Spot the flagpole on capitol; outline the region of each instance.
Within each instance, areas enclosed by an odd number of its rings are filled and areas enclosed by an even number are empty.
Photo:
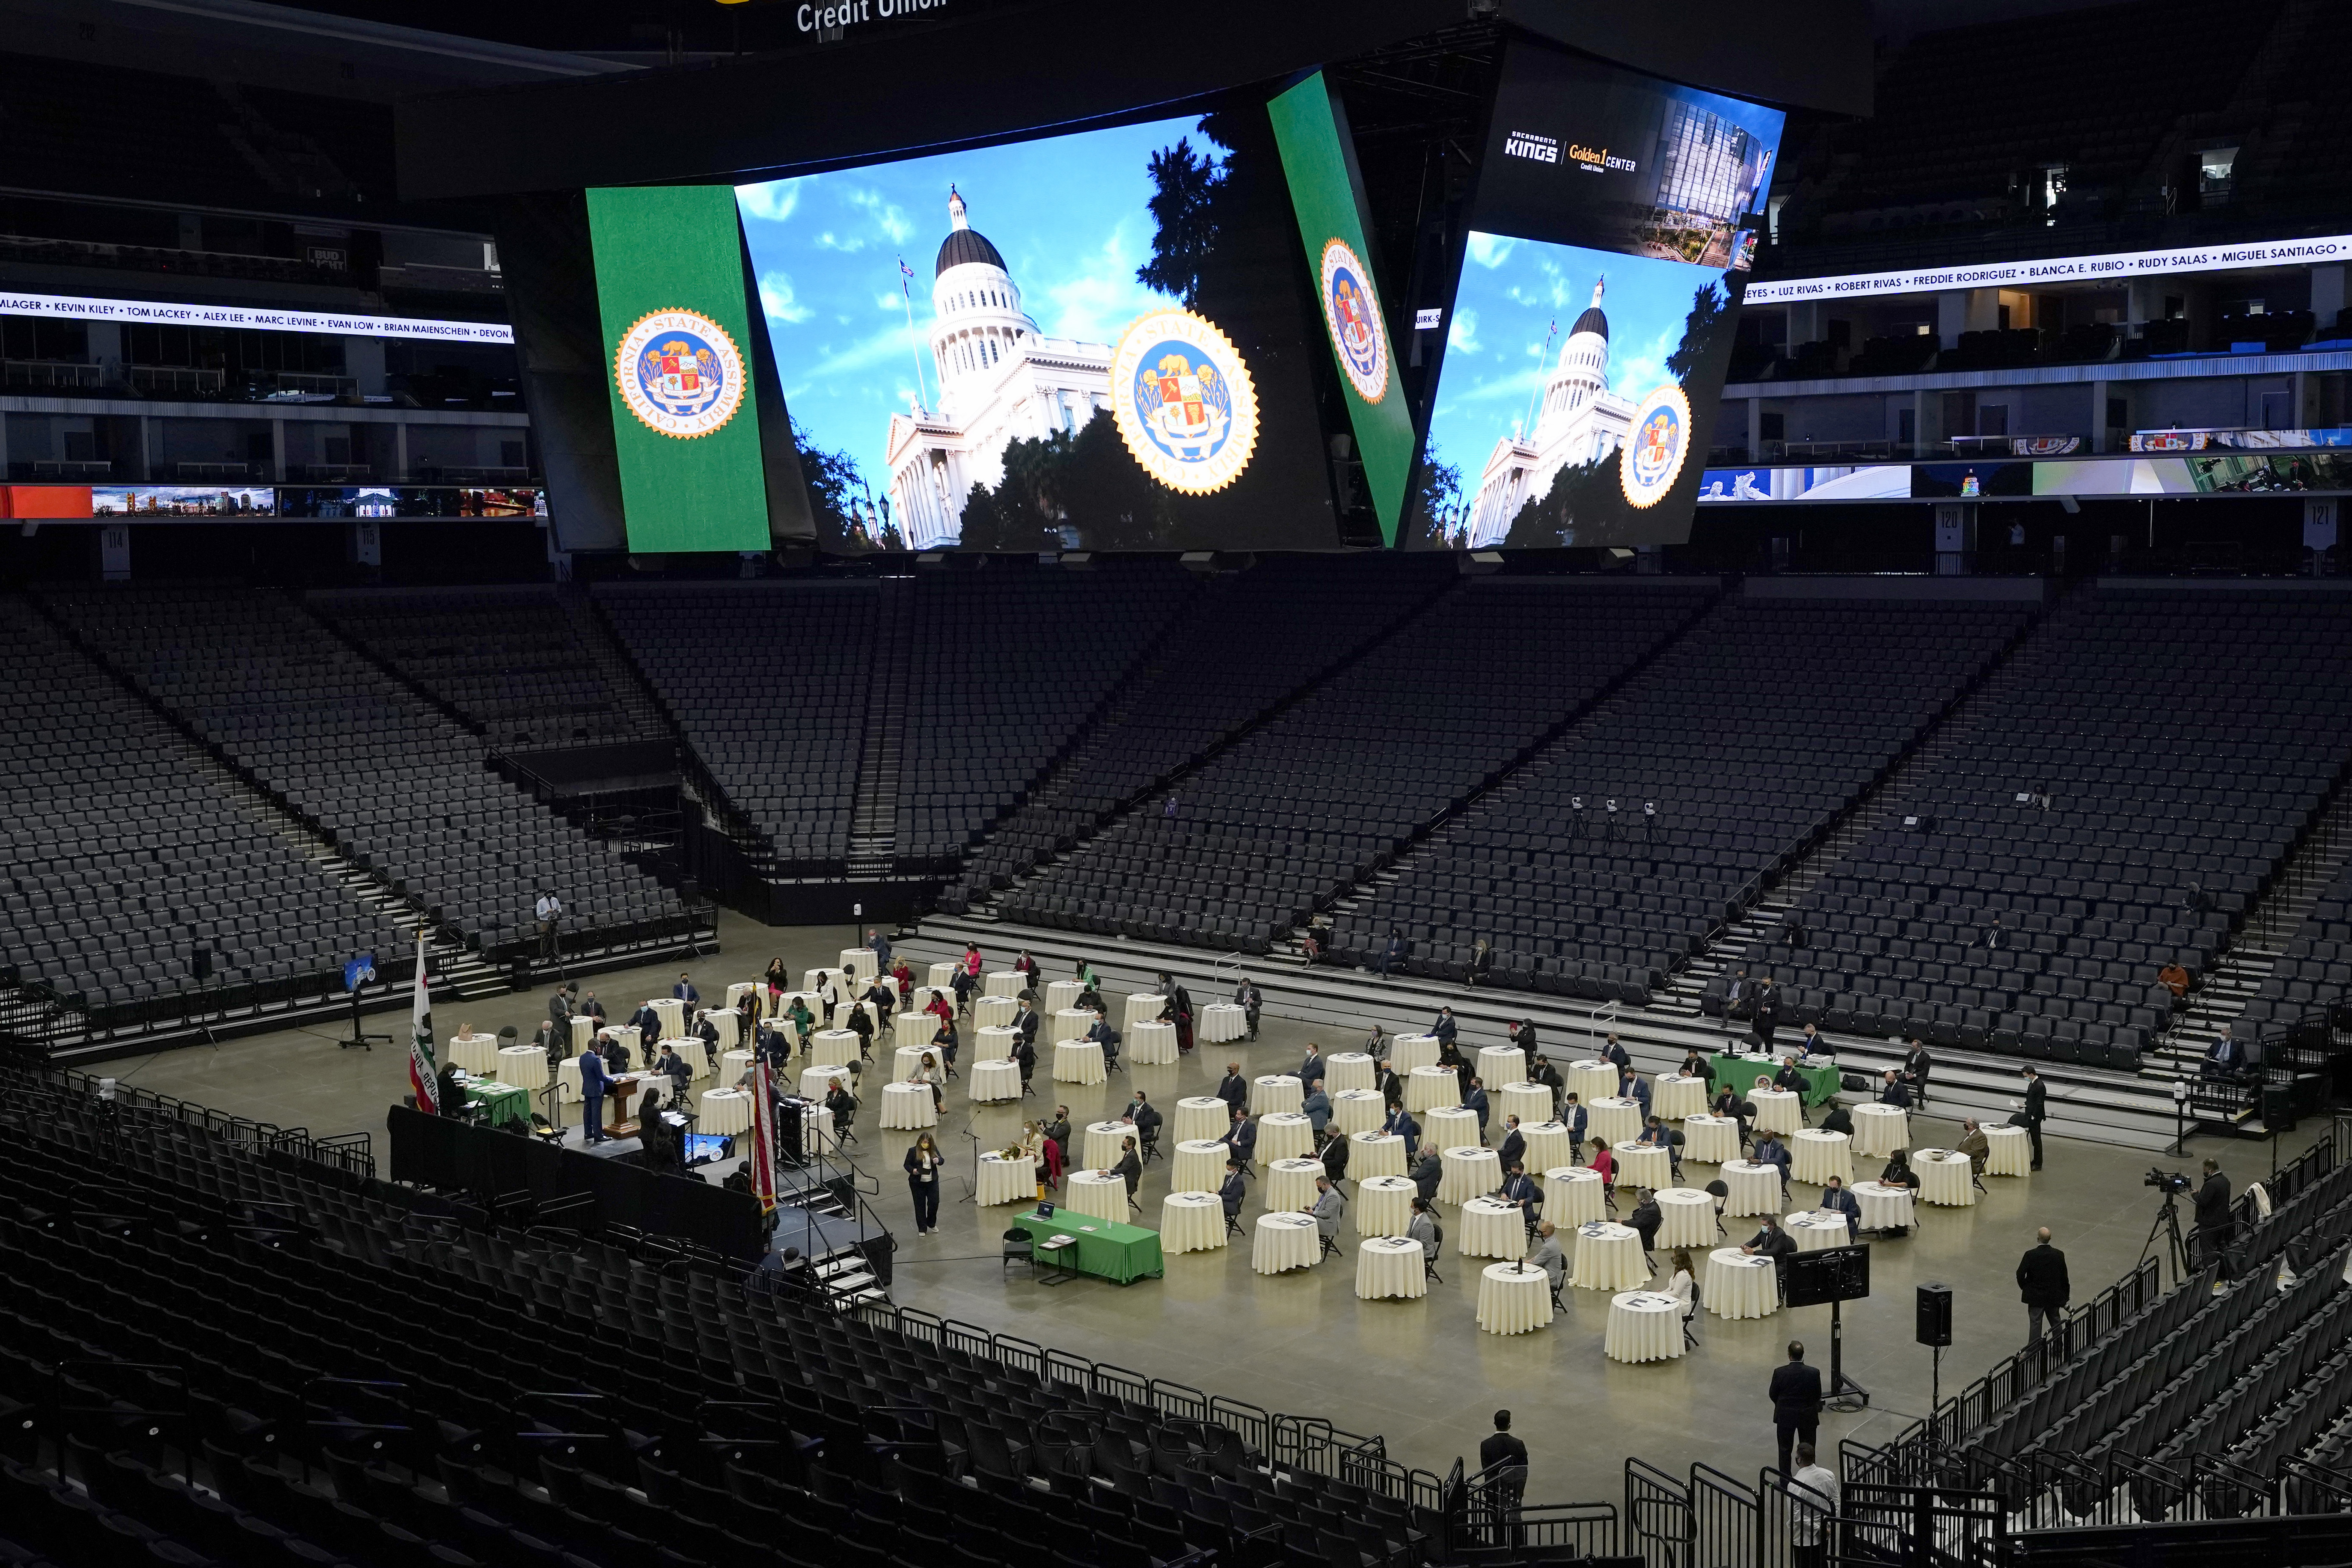
[[[429,1114],[439,1114],[437,1069],[436,1066],[427,980],[425,934],[422,927],[418,928],[412,1011],[410,1075],[417,1109]]]

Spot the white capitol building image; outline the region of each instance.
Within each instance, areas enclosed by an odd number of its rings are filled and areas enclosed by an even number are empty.
[[[995,487],[1003,479],[1005,447],[1015,438],[1042,439],[1056,432],[1075,433],[1110,404],[1108,344],[1043,337],[1023,309],[1021,294],[995,246],[968,225],[966,203],[951,185],[948,206],[951,227],[938,251],[933,294],[935,319],[929,342],[940,385],[938,409],[892,415],[886,448],[893,509],[909,549],[935,548],[959,540],[962,505],[975,484]]]
[[[1484,468],[1469,513],[1466,543],[1474,548],[1502,542],[1523,505],[1548,494],[1561,468],[1601,460],[1622,449],[1630,431],[1635,403],[1610,391],[1608,382],[1608,321],[1601,307],[1606,278],[1596,280],[1590,305],[1575,321],[1545,385],[1541,405],[1531,432],[1517,432],[1497,442]]]

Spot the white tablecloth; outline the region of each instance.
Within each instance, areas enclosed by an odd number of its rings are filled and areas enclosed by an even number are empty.
[[[1499,1186],[1501,1178],[1498,1158],[1494,1151],[1474,1145],[1447,1148],[1443,1151],[1441,1181],[1437,1195],[1438,1201],[1457,1205]]]
[[[1187,1140],[1176,1144],[1171,1177],[1173,1190],[1216,1192],[1221,1188],[1227,1173],[1225,1168],[1231,1152],[1224,1142],[1203,1140]]]
[[[1738,1124],[1735,1118],[1699,1114],[1685,1118],[1684,1124],[1685,1161],[1720,1163],[1738,1158]]]
[[[1576,1226],[1572,1232],[1562,1232],[1574,1245],[1573,1272],[1569,1282],[1580,1288],[1615,1291],[1628,1289],[1643,1283],[1650,1276],[1638,1233],[1627,1226],[1605,1222],[1591,1222]]]
[[[1529,1070],[1525,1051],[1515,1046],[1489,1047],[1479,1047],[1474,1070],[1484,1085],[1491,1089],[1525,1080]]]
[[[912,1076],[921,1066],[923,1058],[929,1055],[935,1068],[944,1077],[945,1064],[941,1054],[933,1050],[927,1042],[920,1045],[902,1045],[895,1048],[892,1073],[894,1080],[904,1080]]]
[[[1369,1237],[1402,1236],[1411,1222],[1411,1201],[1416,1194],[1412,1181],[1402,1175],[1385,1175],[1357,1181],[1355,1198],[1351,1207],[1358,1234]]]
[[[877,953],[871,948],[859,947],[841,951],[839,956],[840,966],[849,970],[862,980],[869,982],[877,974],[879,967]]]
[[[1545,1085],[1528,1082],[1507,1083],[1492,1096],[1497,1117],[1518,1116],[1523,1125],[1552,1121],[1554,1109],[1549,1089]]]
[[[1397,1035],[1391,1039],[1388,1058],[1393,1070],[1405,1075],[1419,1067],[1435,1065],[1441,1046],[1434,1035]]]
[[[1456,1069],[1434,1066],[1416,1067],[1405,1080],[1405,1106],[1416,1113],[1440,1107],[1453,1107],[1460,1104],[1460,1084]]]
[[[674,997],[652,999],[649,1003],[660,1021],[662,1037],[672,1037],[683,1035],[685,1031],[686,1014],[683,1001]]]
[[[1008,1161],[1000,1152],[983,1152],[979,1160],[975,1201],[981,1207],[1034,1199],[1038,1184],[1037,1157],[1026,1155]]]
[[[1139,1024],[1148,1020],[1157,1020],[1167,1005],[1168,999],[1164,994],[1143,993],[1129,993],[1124,999],[1118,1027],[1124,1032],[1131,1030]]]
[[[640,1029],[631,1026],[616,1026],[598,1030],[599,1037],[609,1037],[618,1042],[626,1053],[626,1059],[638,1064],[649,1064],[657,1053],[658,1041],[656,1052],[640,1054]]]
[[[1066,1039],[1056,1043],[1054,1052],[1052,1077],[1056,1081],[1089,1085],[1104,1083],[1107,1079],[1101,1045],[1093,1041]]]
[[[1129,1213],[1126,1180],[1115,1173],[1106,1174],[1096,1169],[1074,1169],[1066,1173],[1066,1194],[1063,1209],[1126,1224]]]
[[[833,969],[814,968],[804,971],[802,989],[809,992],[821,992],[826,988],[836,972]]]
[[[1016,1000],[1004,996],[990,995],[979,998],[974,1005],[974,1020],[981,1028],[1010,1025],[1017,1015],[1018,1005]]]
[[[1273,1275],[1293,1268],[1312,1267],[1319,1258],[1319,1243],[1316,1221],[1301,1214],[1271,1213],[1261,1215],[1255,1225],[1251,1267],[1258,1273]]]
[[[1576,1094],[1581,1103],[1589,1106],[1596,1098],[1615,1096],[1620,1081],[1620,1073],[1612,1063],[1596,1058],[1588,1058],[1570,1063],[1566,1074],[1566,1090]]]
[[[1732,1216],[1748,1216],[1779,1213],[1783,1191],[1777,1165],[1742,1160],[1723,1163],[1721,1175],[1730,1191],[1724,1213]]]
[[[1247,1011],[1239,1005],[1228,1003],[1211,1003],[1201,1008],[1196,1022],[1196,1038],[1202,1042],[1215,1044],[1241,1038],[1247,1033]]]
[[[1405,1169],[1403,1141],[1400,1135],[1374,1131],[1350,1135],[1349,1177],[1360,1180],[1374,1176],[1391,1175],[1402,1176]]]
[[[1907,1113],[1903,1108],[1875,1103],[1853,1106],[1852,1115],[1854,1128],[1853,1152],[1857,1156],[1882,1159],[1896,1151],[1909,1148]]]
[[[1085,1126],[1082,1145],[1082,1153],[1076,1163],[1087,1168],[1100,1169],[1115,1166],[1121,1157],[1121,1142],[1125,1138],[1136,1136],[1134,1126],[1123,1121],[1103,1121]],[[1139,1158],[1141,1141],[1138,1138]]]
[[[715,1059],[708,1045],[698,1037],[684,1037],[677,1038],[657,1042],[648,1060],[658,1058],[661,1047],[667,1046],[690,1066],[697,1079],[711,1077],[716,1069]]]
[[[830,1090],[832,1081],[838,1079],[845,1089],[850,1084],[850,1076],[845,1065],[817,1064],[804,1068],[800,1075],[800,1095],[805,1099],[821,1101]]]
[[[572,1014],[568,1022],[569,1045],[575,1054],[587,1048],[593,1039],[595,1022],[593,1017],[584,1013]],[[722,1041],[730,1037],[726,1026],[720,1026]]]
[[[1806,1128],[1796,1132],[1790,1140],[1793,1180],[1822,1185],[1832,1174],[1849,1185],[1853,1179],[1852,1142],[1847,1134]]]
[[[954,961],[940,961],[931,963],[928,967],[926,978],[928,984],[934,988],[951,988],[955,975],[962,967],[961,963]]]
[[[814,1035],[811,1043],[812,1054],[829,1059],[845,1062],[859,1059],[862,1054],[858,1037],[852,1031],[845,1029],[822,1029]]]
[[[1676,1121],[1705,1110],[1707,1103],[1707,1080],[1700,1077],[1686,1077],[1677,1073],[1659,1073],[1653,1079],[1653,1110],[1663,1121]]]
[[[1914,1155],[1911,1164],[1921,1179],[1920,1200],[1939,1206],[1969,1206],[1976,1203],[1976,1191],[1971,1180],[1971,1164],[1967,1156],[1950,1151],[1921,1150]]]
[[[1600,1175],[1589,1167],[1558,1166],[1546,1171],[1543,1180],[1546,1199],[1542,1214],[1558,1226],[1564,1239],[1572,1226],[1602,1220],[1604,1214],[1605,1188]]]
[[[800,1034],[789,1018],[790,1010],[794,1000],[802,1002],[809,1014],[811,1022],[810,1035],[822,1026],[825,1013],[823,998],[816,994],[808,992],[786,993],[778,1016],[784,1025],[793,1030],[794,1044],[804,1048],[808,1043],[807,1037]]]
[[[1375,1236],[1360,1243],[1355,1293],[1361,1300],[1412,1299],[1425,1296],[1427,1289],[1425,1256],[1420,1244],[1402,1237]]]
[[[1874,1230],[1907,1228],[1915,1223],[1914,1195],[1908,1187],[1885,1185],[1874,1180],[1853,1184],[1852,1190],[1861,1205],[1863,1228]]]
[[[1019,1030],[1008,1025],[982,1026],[974,1035],[971,1055],[973,1062],[1009,1060],[1020,1037]]]
[[[903,1010],[893,1016],[893,1039],[896,1047],[901,1050],[910,1047],[928,1047],[935,1036],[939,1024],[937,1017],[928,1013]]]
[[[1712,1246],[1719,1236],[1712,1195],[1697,1188],[1665,1188],[1654,1194],[1663,1217],[1654,1243],[1661,1249]]]
[[[446,1047],[446,1060],[474,1075],[485,1077],[494,1076],[498,1067],[499,1037],[493,1034],[477,1034],[467,1036],[452,1036]]]
[[[1588,1139],[1608,1142],[1612,1151],[1622,1143],[1629,1143],[1639,1135],[1643,1124],[1639,1103],[1628,1097],[1604,1096],[1588,1102]]]
[[[917,1130],[937,1126],[938,1118],[931,1086],[921,1083],[892,1083],[885,1086],[881,1104],[880,1125],[885,1129]]]
[[[727,1050],[721,1054],[718,1087],[732,1088],[737,1084],[754,1059],[754,1054],[751,1050]]]
[[[1336,1098],[1342,1090],[1372,1090],[1376,1084],[1375,1063],[1369,1055],[1359,1052],[1342,1052],[1326,1057],[1326,1091]]]
[[[1381,1126],[1385,1118],[1384,1100],[1376,1090],[1366,1089],[1341,1090],[1329,1096],[1332,1101],[1332,1125],[1344,1134],[1373,1131]]]
[[[731,1048],[745,1043],[743,1013],[736,1008],[709,1009],[705,1016],[715,1027],[721,1049]]]
[[[1181,1098],[1177,1103],[1172,1131],[1180,1142],[1222,1138],[1230,1125],[1230,1110],[1224,1100],[1207,1096]]]
[[[1666,1146],[1628,1142],[1612,1148],[1616,1164],[1616,1185],[1622,1187],[1649,1187],[1654,1191],[1672,1185],[1671,1155]]]
[[[1774,1314],[1779,1306],[1776,1267],[1768,1257],[1745,1255],[1736,1246],[1716,1248],[1709,1253],[1700,1293],[1705,1308],[1719,1317],[1734,1320],[1761,1318]]]
[[[1851,1238],[1844,1215],[1833,1210],[1806,1210],[1788,1215],[1783,1221],[1783,1226],[1795,1241],[1800,1253],[1845,1245]]]
[[[1276,1160],[1306,1156],[1313,1149],[1313,1131],[1311,1121],[1302,1112],[1271,1112],[1259,1118],[1255,1156],[1262,1165]]]
[[[1527,1146],[1523,1165],[1530,1173],[1569,1165],[1574,1163],[1576,1151],[1568,1128],[1558,1121],[1522,1124],[1520,1131]]]
[[[2029,1174],[2031,1152],[2027,1129],[2021,1127],[1998,1126],[1982,1128],[1988,1142],[1989,1154],[1985,1173],[1989,1176],[2023,1176]]]
[[[1177,1028],[1173,1024],[1153,1020],[1137,1023],[1129,1029],[1122,1049],[1128,1062],[1138,1065],[1169,1065],[1178,1061],[1180,1056]]]
[[[1494,1199],[1478,1197],[1463,1204],[1454,1238],[1455,1249],[1461,1256],[1515,1260],[1527,1253],[1525,1222],[1517,1207]]]
[[[1262,1204],[1268,1212],[1297,1211],[1311,1208],[1317,1197],[1315,1180],[1325,1173],[1320,1160],[1286,1157],[1268,1163],[1262,1188]]]
[[[984,997],[991,999],[1015,999],[1020,994],[1025,976],[1023,972],[1015,970],[988,972],[984,979]]]
[[[1163,1197],[1160,1244],[1163,1255],[1218,1249],[1226,1246],[1222,1204],[1213,1191],[1175,1191]]]
[[[1262,1115],[1271,1111],[1298,1111],[1303,1102],[1303,1089],[1297,1077],[1292,1074],[1269,1074],[1256,1077],[1251,1084],[1248,1105],[1251,1113]]]
[[[1048,1016],[1072,1007],[1084,987],[1076,979],[1050,982],[1044,990],[1042,1009]]]
[[[581,1084],[579,1058],[566,1058],[556,1065],[555,1079],[558,1088],[558,1105],[581,1103],[583,1097]]]
[[[728,1089],[716,1089],[702,1091],[699,1101],[700,1110],[696,1129],[700,1134],[727,1135],[745,1131],[751,1125],[753,1097],[750,1092]]]
[[[1540,1268],[1520,1263],[1505,1262],[1489,1265],[1482,1270],[1476,1316],[1481,1331],[1507,1336],[1529,1331],[1547,1326],[1553,1316],[1547,1274]]]
[[[968,1099],[974,1103],[995,1103],[1018,1100],[1022,1091],[1018,1066],[1012,1061],[1001,1059],[985,1059],[971,1063],[966,1076]]]
[[[803,1131],[803,1147],[805,1152],[831,1152],[839,1149],[838,1141],[833,1136],[833,1120],[831,1111],[822,1104],[803,1103],[800,1110]]]
[[[546,1052],[535,1044],[501,1047],[496,1054],[496,1075],[499,1080],[511,1086],[535,1091],[544,1087],[548,1080],[548,1065]]]
[[[1483,1142],[1483,1135],[1475,1111],[1461,1107],[1438,1107],[1422,1113],[1419,1119],[1423,1128],[1423,1142],[1442,1148],[1478,1145]]]
[[[1672,1295],[1635,1289],[1613,1296],[1604,1336],[1604,1353],[1612,1361],[1638,1363],[1678,1358],[1685,1351],[1679,1301]]]
[[[1091,1029],[1096,1020],[1095,1015],[1090,1011],[1071,1006],[1055,1011],[1051,1017],[1051,1032],[1055,1042],[1085,1037]]]
[[[1755,1130],[1779,1132],[1785,1135],[1794,1132],[1800,1125],[1801,1100],[1796,1091],[1784,1089],[1751,1089],[1743,1097],[1751,1100],[1757,1109],[1751,1127]]]

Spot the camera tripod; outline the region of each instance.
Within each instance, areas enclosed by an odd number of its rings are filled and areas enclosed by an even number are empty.
[[[2139,1260],[2145,1262],[2151,1251],[2155,1251],[2160,1237],[2166,1242],[2166,1254],[2172,1265],[2176,1282],[2187,1279],[2189,1272],[2189,1260],[2178,1215],[2177,1193],[2168,1190],[2164,1193],[2162,1206],[2152,1225]]]

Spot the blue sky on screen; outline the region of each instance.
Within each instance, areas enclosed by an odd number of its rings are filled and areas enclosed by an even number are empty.
[[[1775,149],[1783,132],[1785,112],[1765,106],[1687,87],[1667,86],[1664,89],[1671,98],[1696,105],[1748,132]]]
[[[1715,268],[1473,231],[1469,237],[1429,433],[1431,458],[1461,468],[1465,490],[1473,489],[1494,444],[1521,426],[1574,321],[1587,308],[1596,278],[1607,277],[1602,306],[1610,324],[1609,375],[1612,391],[1636,402],[1670,377],[1664,362],[1680,343],[1696,290],[1723,275]],[[1547,326],[1558,327],[1546,354]]]
[[[819,447],[851,454],[877,492],[887,487],[882,458],[889,416],[907,409],[916,391],[919,354],[928,403],[935,405],[940,388],[928,347],[936,252],[950,228],[947,204],[951,183],[967,201],[970,226],[996,245],[1042,334],[1108,343],[1133,317],[1171,301],[1136,280],[1154,237],[1148,161],[1151,153],[1188,135],[1197,152],[1213,153],[1192,116],[741,186],[737,193],[782,380],[792,414]],[[911,338],[898,267],[900,257],[913,271]]]

